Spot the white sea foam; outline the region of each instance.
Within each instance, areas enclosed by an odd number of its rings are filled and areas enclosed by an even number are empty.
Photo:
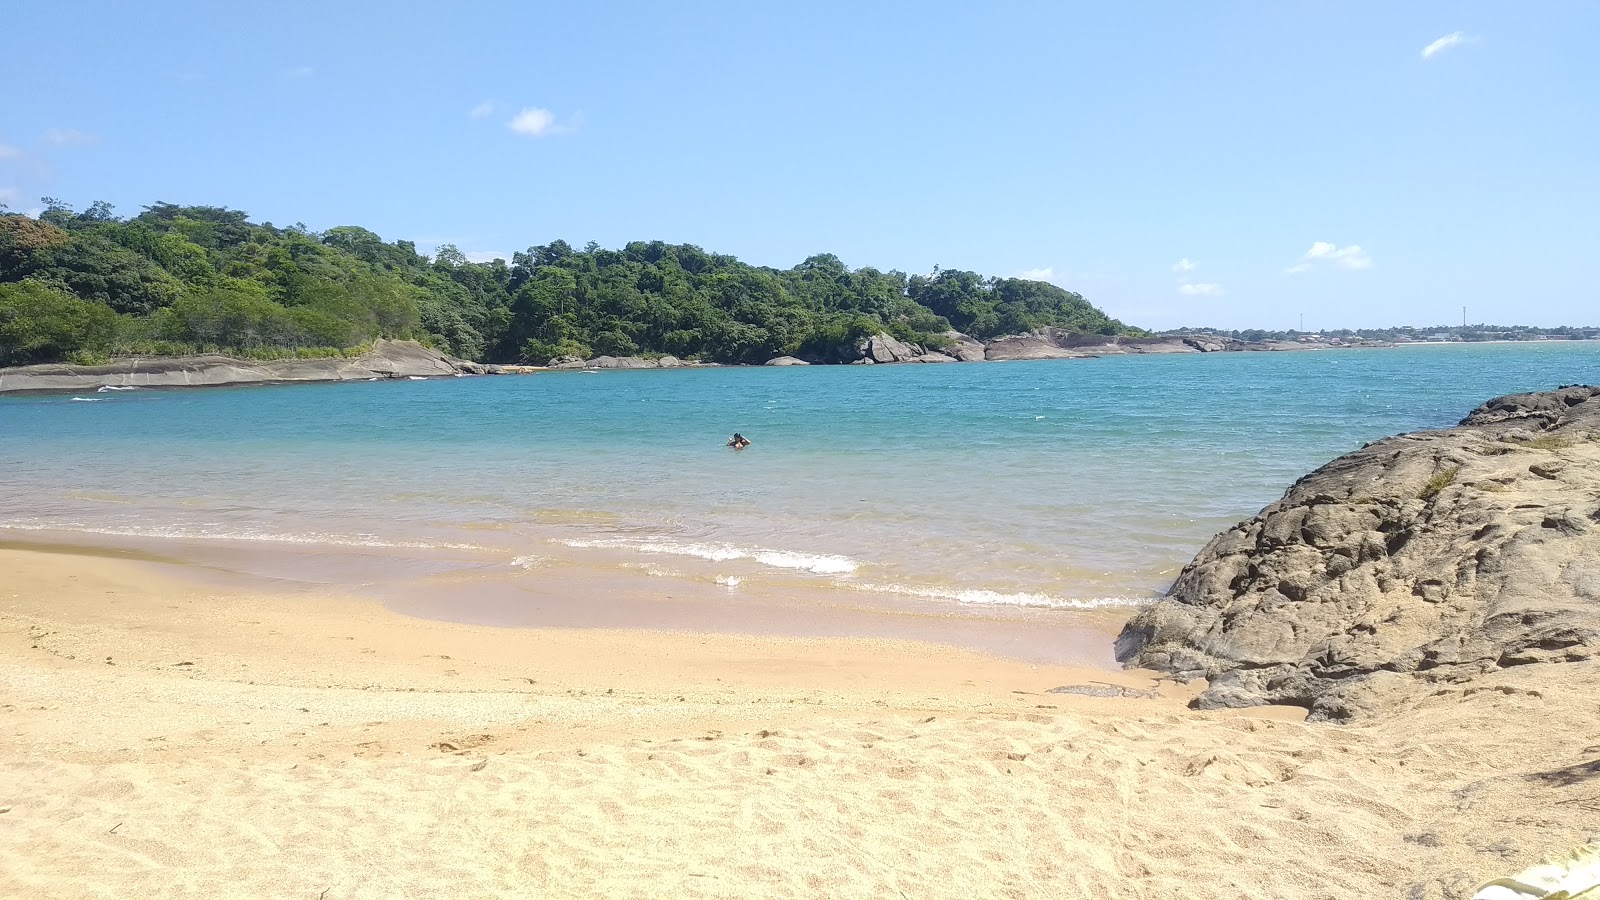
[[[737,587],[742,581],[741,577],[733,576],[726,576],[720,575],[715,578],[717,584],[728,587]]]
[[[534,555],[520,555],[511,560],[510,566],[526,569],[532,569],[545,565],[548,561],[545,557]]]
[[[92,398],[74,397],[70,399],[73,402],[101,402],[106,398]]]
[[[31,522],[0,522],[0,529],[27,531],[61,531],[112,536],[171,539],[187,539],[342,546],[399,549],[427,549],[482,550],[477,545],[445,542],[404,541],[383,540],[369,535],[341,535],[318,533],[284,533],[218,530],[206,525],[180,526],[104,526],[79,523]]]
[[[1034,592],[1001,592],[984,589],[954,589],[919,587],[895,584],[858,584],[852,586],[863,591],[979,605],[999,605],[1059,609],[1085,610],[1107,608],[1142,607],[1154,602],[1151,598],[1131,597],[1069,598]]]
[[[859,565],[858,561],[842,556],[804,553],[760,548],[744,548],[725,543],[684,542],[656,539],[615,538],[594,540],[566,540],[560,542],[573,548],[606,548],[627,549],[639,552],[691,556],[717,562],[741,559],[750,559],[769,567],[806,570],[818,574],[848,575],[855,572]]]
[[[104,385],[97,388],[97,393],[130,391],[137,390],[138,386],[126,386]]]

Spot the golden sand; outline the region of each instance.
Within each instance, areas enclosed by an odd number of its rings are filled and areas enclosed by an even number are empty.
[[[1600,832],[1600,681],[1595,665],[1525,666],[1467,684],[1393,691],[1392,714],[1373,725],[1313,727],[1282,714],[1196,713],[1183,705],[1194,689],[1153,683],[1147,675],[1037,666],[921,643],[646,632],[484,628],[410,619],[350,598],[269,596],[198,585],[141,560],[5,548],[0,561],[0,898],[797,897],[1448,898]],[[1159,689],[1160,696],[1105,699],[1048,693],[1055,686],[1089,683]]]

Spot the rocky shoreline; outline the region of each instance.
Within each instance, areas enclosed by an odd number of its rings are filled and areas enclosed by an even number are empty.
[[[1192,705],[1203,709],[1281,704],[1306,707],[1312,720],[1346,721],[1367,717],[1396,700],[1513,667],[1572,663],[1600,656],[1600,387],[1572,386],[1553,391],[1502,397],[1486,402],[1454,428],[1388,437],[1341,457],[1304,477],[1255,517],[1217,536],[1185,567],[1164,599],[1131,619],[1117,640],[1118,659],[1125,663],[1209,683]]]
[[[936,346],[906,342],[882,332],[820,355],[780,356],[765,362],[765,366],[856,365],[1040,360],[1045,359],[1088,359],[1111,355],[1183,354],[1190,353],[1303,351],[1395,346],[1389,343],[1373,341],[1276,341],[1250,342],[1207,334],[1131,337],[1088,334],[1059,328],[1045,328],[1024,334],[1004,336],[985,341],[957,332],[946,332],[943,344]],[[602,356],[586,360],[573,355],[550,359],[548,369],[637,369],[694,367],[702,364],[667,356],[658,358]]]
[[[543,366],[482,364],[454,358],[413,341],[378,340],[363,356],[260,361],[213,355],[117,359],[106,365],[45,364],[0,369],[0,394],[92,391],[125,388],[157,388],[350,381],[532,373],[546,370],[694,368],[719,366],[673,357],[556,357]],[[881,333],[836,350],[826,357],[776,357],[765,366],[974,362],[1096,358],[1100,356],[1253,351],[1295,351],[1394,346],[1379,342],[1341,343],[1319,342],[1248,342],[1209,335],[1194,335],[1135,338],[1085,334],[1064,329],[1048,328],[1026,334],[1007,336],[984,342],[956,332],[947,333],[948,344],[937,348],[908,343]]]
[[[124,359],[100,366],[49,364],[0,369],[0,393],[71,392],[141,388],[156,388],[409,379],[499,373],[505,367],[487,366],[450,357],[411,341],[379,340],[365,353],[356,357],[254,361],[216,355]]]

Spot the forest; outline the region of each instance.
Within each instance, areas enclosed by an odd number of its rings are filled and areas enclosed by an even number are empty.
[[[425,255],[409,241],[386,242],[364,227],[342,226],[320,232],[249,221],[246,212],[221,207],[154,204],[125,219],[101,201],[80,212],[51,197],[37,218],[0,210],[0,366],[65,361],[90,365],[125,356],[161,356],[216,352],[256,359],[352,355],[377,338],[414,339],[453,355],[478,361],[544,364],[554,356],[661,355],[729,364],[760,363],[782,354],[832,359],[840,348],[879,331],[929,347],[948,346],[952,329],[981,339],[1053,325],[1103,335],[1144,333],[1108,317],[1079,295],[1047,283],[943,268],[927,276],[849,267],[832,254],[813,255],[789,270],[755,266],[687,244],[638,241],[610,250],[591,242],[580,251],[560,240],[488,262],[473,262],[451,244]]]

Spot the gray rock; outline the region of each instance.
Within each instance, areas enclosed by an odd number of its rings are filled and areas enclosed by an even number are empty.
[[[379,340],[375,341],[370,351],[358,357],[303,360],[249,361],[214,355],[122,359],[101,367],[52,364],[0,369],[0,393],[44,391],[90,391],[105,387],[148,387],[153,388],[299,382],[353,381],[380,378],[418,378],[488,373],[487,367],[443,354],[412,341]]]
[[[1095,354],[1078,348],[1063,346],[1054,334],[1044,331],[1027,334],[1007,336],[995,339],[985,344],[985,360],[1004,361],[1073,358],[1092,358]]]
[[[888,363],[909,361],[920,354],[920,349],[900,341],[885,333],[878,333],[862,341],[858,348],[863,359],[870,359],[876,363]]]
[[[916,363],[953,363],[958,361],[956,358],[937,351],[929,351],[912,358],[908,361]]]
[[[809,366],[810,363],[792,356],[781,356],[768,361],[763,365],[770,366]]]
[[[549,368],[558,369],[579,369],[585,367],[586,363],[582,358],[570,355],[563,355],[551,359],[547,364]]]
[[[1462,679],[1498,668],[1570,662],[1600,656],[1600,387],[1569,387],[1562,390],[1492,399],[1454,428],[1386,438],[1333,461],[1303,478],[1254,518],[1218,535],[1185,567],[1164,599],[1131,619],[1117,640],[1118,658],[1129,664],[1207,678],[1210,686],[1194,703],[1203,708],[1288,704],[1308,707],[1314,720],[1343,720],[1371,715],[1382,706],[1378,699],[1410,684]]]
[[[985,361],[986,357],[983,343],[967,335],[955,331],[945,332],[945,336],[951,340],[951,344],[944,352],[962,362]]]
[[[584,367],[600,369],[633,369],[656,368],[660,367],[657,360],[631,356],[627,357],[616,357],[603,355],[591,359],[586,362]]]

